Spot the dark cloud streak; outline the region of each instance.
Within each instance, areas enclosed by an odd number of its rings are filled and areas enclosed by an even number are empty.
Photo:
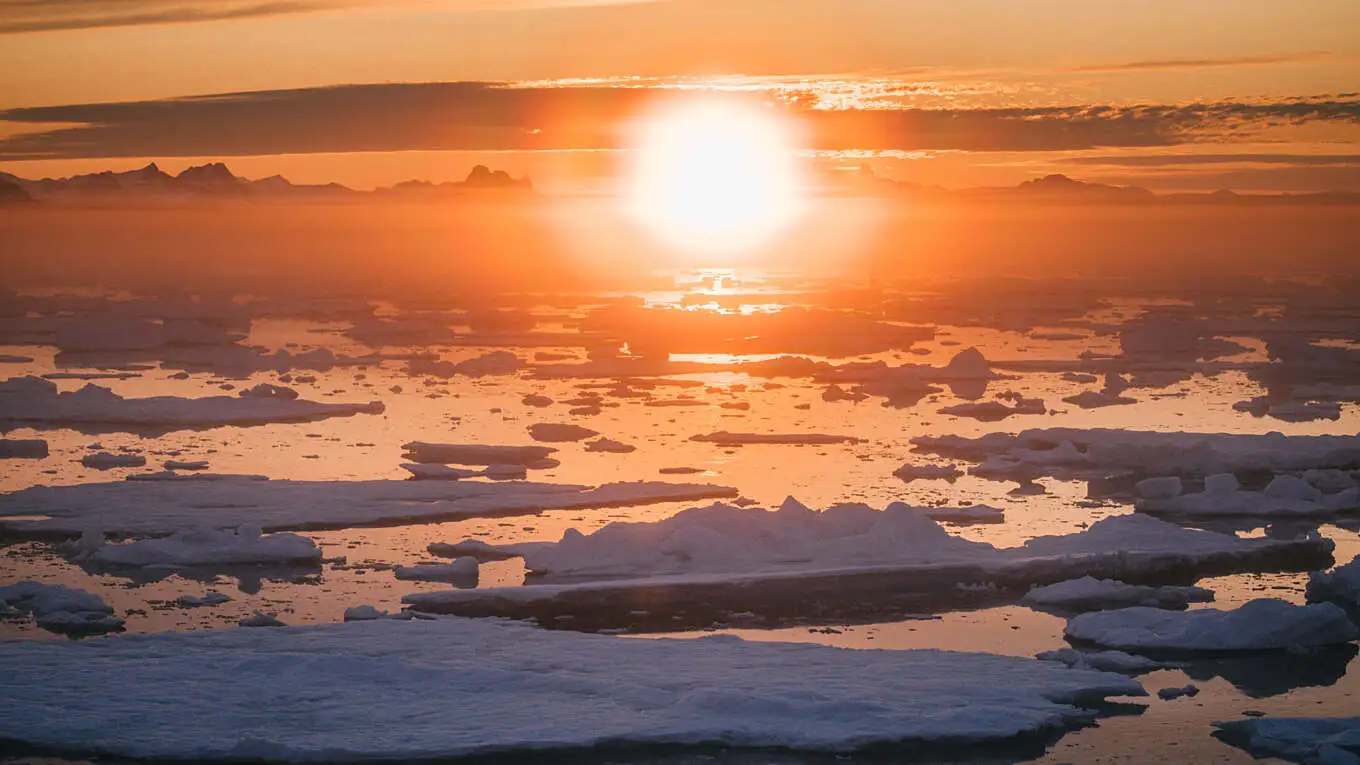
[[[661,100],[695,97],[675,89],[592,87],[514,87],[499,83],[450,82],[358,85],[229,94],[154,101],[21,108],[0,112],[0,122],[69,125],[0,139],[0,160],[136,157],[182,157],[429,150],[521,150],[614,149],[624,147],[628,120]],[[1108,147],[1159,147],[1200,141],[1236,139],[1260,127],[1318,121],[1360,122],[1360,98],[1339,98],[1259,103],[1224,102],[1180,105],[1090,106],[987,109],[818,110],[778,101],[765,94],[754,96],[802,124],[814,149],[1021,151],[1072,150]]]
[[[1285,64],[1330,59],[1334,55],[1329,51],[1305,51],[1291,53],[1269,54],[1223,58],[1179,59],[1148,60],[1131,62],[1087,65],[1069,68],[1061,70],[1068,73],[1109,73],[1209,68]]]
[[[72,30],[218,21],[309,12],[334,7],[334,3],[305,0],[280,0],[273,2],[232,2],[223,4],[171,2],[110,2],[106,0],[41,0],[37,2],[0,2],[0,35]],[[147,5],[154,7],[145,11]]]

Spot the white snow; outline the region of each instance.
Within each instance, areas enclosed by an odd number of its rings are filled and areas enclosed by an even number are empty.
[[[281,627],[286,626],[285,623],[278,619],[276,615],[268,614],[258,610],[255,610],[252,615],[241,619],[238,623],[240,627]]]
[[[528,427],[529,436],[535,441],[552,443],[571,442],[579,441],[599,435],[598,431],[572,424],[546,423],[538,423]]]
[[[129,427],[180,428],[226,425],[254,425],[279,422],[301,421],[357,414],[377,414],[384,411],[384,405],[377,401],[360,404],[334,404],[274,398],[219,396],[192,398],[161,396],[142,398],[125,398],[104,387],[89,384],[75,391],[60,393],[55,384],[37,377],[22,377],[0,382],[0,420],[76,425],[83,424]]]
[[[397,567],[394,571],[396,579],[418,581],[432,581],[456,583],[476,582],[479,566],[477,559],[472,557],[460,557],[447,564],[421,564]]]
[[[963,471],[953,464],[938,465],[934,464],[921,464],[905,463],[894,472],[894,476],[906,481],[921,479],[937,479],[952,480],[965,475]]]
[[[146,465],[147,461],[145,456],[134,454],[115,454],[103,452],[84,455],[81,459],[82,466],[103,470],[122,467],[137,467]]]
[[[1039,653],[1035,657],[1042,661],[1053,661],[1078,669],[1087,669],[1125,674],[1132,674],[1157,668],[1161,666],[1159,662],[1145,657],[1114,650],[1087,652],[1068,647]]]
[[[849,443],[857,443],[860,439],[851,436],[822,434],[771,434],[735,433],[724,431],[718,431],[713,433],[691,436],[690,441],[713,443],[722,446],[735,446],[759,444],[801,445],[815,445]]]
[[[585,451],[590,452],[629,453],[637,450],[635,446],[618,441],[604,438],[601,438],[594,441],[590,441],[585,444]]]
[[[1330,601],[1353,607],[1360,608],[1360,556],[1347,564],[1338,566],[1329,572],[1314,572],[1310,574],[1306,590],[1307,599],[1311,602]]]
[[[1306,516],[1327,515],[1360,508],[1360,488],[1353,486],[1338,493],[1327,495],[1302,479],[1288,474],[1277,474],[1263,491],[1241,490],[1238,480],[1230,473],[1207,476],[1204,491],[1163,498],[1143,498],[1136,505],[1141,512],[1194,516],[1239,515],[1250,516]]]
[[[532,513],[552,509],[584,509],[737,496],[734,489],[715,485],[654,482],[627,482],[590,486],[525,482],[495,483],[455,481],[375,481],[199,480],[195,475],[180,481],[121,481],[63,486],[37,486],[0,496],[0,527],[14,532],[79,534],[91,528],[122,536],[154,536],[194,530],[208,524],[218,528],[236,528],[247,524],[271,531],[414,522],[504,514]]]
[[[789,498],[778,511],[717,505],[686,510],[667,519],[649,523],[612,523],[588,535],[570,528],[557,543],[531,542],[495,547],[502,554],[520,554],[535,577],[530,586],[458,592],[414,593],[403,599],[420,610],[461,613],[519,609],[535,602],[626,598],[629,593],[671,587],[677,598],[701,598],[714,587],[739,590],[751,601],[762,597],[759,587],[784,588],[792,581],[834,582],[838,587],[869,586],[878,577],[916,575],[932,589],[980,581],[1001,582],[1012,588],[1060,581],[1089,574],[1137,580],[1198,569],[1225,573],[1247,567],[1276,566],[1302,558],[1310,562],[1328,556],[1334,544],[1314,534],[1295,539],[1243,538],[1177,526],[1141,514],[1105,518],[1080,533],[1033,539],[1018,548],[1002,548],[953,536],[918,508],[896,503],[881,512],[863,505],[839,505],[818,513]]]
[[[1254,755],[1276,757],[1305,765],[1360,765],[1360,717],[1344,718],[1271,718],[1267,717],[1212,723],[1220,731],[1215,735],[1249,751]]]
[[[47,457],[49,453],[49,448],[46,440],[36,439],[8,439],[0,438],[0,459],[9,458],[21,458],[38,459]]]
[[[1186,611],[1171,611],[1155,608],[1139,607],[1082,614],[1069,621],[1065,629],[1067,638],[1125,650],[1240,651],[1300,648],[1341,644],[1360,638],[1360,632],[1341,608],[1329,603],[1296,606],[1279,599],[1257,599],[1229,611],[1209,609]]]
[[[322,558],[322,550],[309,537],[291,533],[262,534],[258,526],[243,526],[235,530],[200,529],[177,533],[168,537],[113,544],[103,544],[88,556],[95,561],[108,565],[138,567],[186,567],[249,564],[315,564]]]
[[[411,442],[402,446],[407,458],[417,463],[459,464],[468,465],[517,464],[532,465],[549,458],[557,449],[551,447],[533,446],[499,446]]]
[[[1155,586],[1133,585],[1113,580],[1101,580],[1088,576],[1033,589],[1023,599],[1025,603],[1074,611],[1102,610],[1139,606],[1163,608],[1179,608],[1193,602],[1213,601],[1214,594],[1211,590],[1188,586]]]
[[[1137,482],[1134,486],[1135,495],[1144,499],[1170,499],[1179,496],[1183,490],[1182,479],[1178,476],[1165,476],[1163,477],[1149,478]]]
[[[1044,415],[1047,411],[1043,400],[1035,398],[1020,398],[1012,407],[1000,401],[967,402],[941,408],[938,413],[944,415],[973,418],[985,422],[995,422],[1017,415]]]
[[[55,632],[68,633],[99,633],[121,630],[125,620],[112,616],[113,610],[96,594],[62,585],[48,584],[32,581],[24,581],[0,587],[0,603],[15,609],[32,613],[39,627]]]
[[[953,435],[916,437],[910,440],[917,451],[980,462],[971,472],[986,477],[1008,478],[1017,475],[1048,475],[1059,478],[1083,479],[1117,474],[1196,477],[1225,472],[1266,470],[1276,472],[1349,467],[1360,461],[1360,436],[1288,436],[1278,433],[1260,435],[1138,431],[1114,429],[1051,428],[1026,430],[1018,434],[992,433],[975,438]]]
[[[1078,705],[1111,696],[1146,694],[1139,683],[1126,677],[1015,657],[938,651],[870,651],[791,643],[747,642],[729,636],[682,640],[640,640],[534,629],[520,624],[480,620],[405,621],[380,619],[310,627],[155,634],[71,645],[0,643],[0,662],[8,671],[0,692],[0,738],[74,752],[146,759],[287,761],[433,760],[483,753],[635,744],[718,745],[840,752],[891,742],[991,742],[1063,727],[1089,717]]]

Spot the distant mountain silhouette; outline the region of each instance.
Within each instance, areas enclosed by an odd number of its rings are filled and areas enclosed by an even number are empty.
[[[0,195],[7,204],[12,199],[48,201],[60,203],[107,203],[207,199],[213,198],[255,200],[266,202],[361,200],[374,197],[397,197],[454,196],[474,192],[497,190],[531,192],[533,187],[529,178],[515,179],[507,173],[477,165],[462,182],[434,184],[426,181],[409,181],[370,192],[358,191],[337,183],[318,185],[298,185],[279,175],[253,181],[236,175],[223,163],[217,162],[188,168],[174,176],[165,173],[153,162],[140,169],[119,173],[109,171],[58,178],[31,180],[0,172]]]
[[[265,203],[305,202],[432,201],[478,194],[533,194],[534,186],[528,177],[517,179],[505,172],[475,165],[463,181],[437,183],[415,179],[368,191],[359,191],[337,183],[314,185],[295,184],[280,174],[254,181],[235,175],[226,164],[219,162],[191,167],[171,177],[153,162],[142,168],[120,173],[109,171],[33,181],[0,171],[0,205],[31,201],[78,205],[83,204],[116,205],[220,199]],[[1008,187],[982,187],[950,190],[882,177],[866,164],[852,171],[825,172],[821,193],[837,196],[867,196],[903,199],[922,204],[1159,205],[1360,205],[1360,192],[1241,194],[1225,189],[1209,193],[1157,194],[1145,188],[1086,182],[1056,173]]]
[[[20,185],[7,178],[0,178],[0,206],[31,204],[33,200],[26,190]]]

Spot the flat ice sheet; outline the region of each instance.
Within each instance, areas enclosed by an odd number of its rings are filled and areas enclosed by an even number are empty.
[[[1022,658],[937,651],[868,651],[712,637],[695,640],[644,640],[544,631],[513,623],[442,618],[435,621],[373,620],[321,626],[132,636],[79,644],[0,643],[0,738],[71,751],[143,758],[252,759],[277,762],[436,758],[505,750],[557,749],[627,743],[704,744],[840,751],[886,742],[982,743],[1064,726],[1089,713],[1073,705],[1112,695],[1143,695],[1142,686],[1126,677]]]
[[[0,496],[0,528],[27,534],[77,534],[92,530],[121,535],[158,535],[198,529],[206,524],[216,528],[258,527],[266,531],[334,528],[367,525],[431,522],[444,519],[535,512],[553,509],[581,509],[736,496],[735,489],[707,484],[635,482],[605,484],[597,487],[524,482],[418,481],[280,481],[243,478],[207,481],[124,481],[53,487],[39,486]],[[27,516],[27,520],[7,520],[5,516]]]

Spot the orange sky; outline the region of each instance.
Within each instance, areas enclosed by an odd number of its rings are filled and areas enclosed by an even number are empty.
[[[175,98],[216,93],[309,88],[335,84],[485,81],[533,84],[546,92],[568,78],[649,78],[641,85],[674,86],[678,77],[751,76],[717,82],[777,99],[795,95],[824,109],[981,109],[1234,103],[1286,104],[1302,97],[1335,105],[1304,120],[1288,109],[1258,113],[1227,131],[1168,112],[1148,128],[1159,138],[1130,140],[1102,132],[1084,145],[1063,146],[1049,141],[999,142],[995,147],[947,140],[908,125],[873,147],[911,152],[851,157],[901,179],[952,186],[1015,182],[1047,171],[1166,187],[1360,188],[1360,165],[1355,162],[1360,74],[1360,4],[1350,0],[1225,0],[1114,2],[1103,0],[957,0],[947,3],[910,0],[654,0],[634,3],[477,0],[274,2],[251,0],[90,0],[78,3],[34,3],[0,0],[0,110]],[[455,150],[490,145],[428,136],[394,142],[318,140],[315,145],[269,141],[240,144],[224,157],[221,143],[166,142],[164,125],[118,147],[84,140],[76,158],[68,141],[35,154],[30,144],[6,144],[4,137],[54,127],[12,115],[0,124],[0,168],[27,177],[129,167],[158,158],[168,169],[203,159],[228,158],[239,173],[256,177],[282,171],[300,181],[337,180],[363,187],[414,177],[456,178],[478,161],[553,180],[591,175],[608,166],[594,159],[523,152],[497,155]],[[363,103],[366,130],[382,110]],[[286,127],[293,114],[281,105],[274,123]],[[1324,155],[1330,159],[1290,161],[1289,155]],[[450,126],[461,120],[456,103],[449,105]],[[332,121],[343,134],[350,114]],[[1229,162],[1228,154],[1250,155],[1249,161]]]

